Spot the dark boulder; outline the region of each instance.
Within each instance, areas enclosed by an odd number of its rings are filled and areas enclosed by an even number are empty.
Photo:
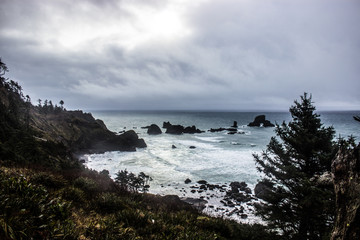
[[[195,149],[197,147],[193,146],[188,147],[191,149]]]
[[[207,184],[207,181],[203,180],[200,180],[196,183],[204,185],[205,184]]]
[[[226,130],[226,128],[220,128],[214,129],[212,128],[208,131],[213,132],[220,132]]]
[[[155,124],[153,124],[149,126],[147,132],[149,135],[158,135],[162,133],[161,129],[160,128],[160,127]]]
[[[242,191],[248,194],[251,194],[251,190],[247,185],[245,182],[232,182],[231,181],[230,186],[232,190],[231,191],[235,193],[236,193],[240,191]]]
[[[169,122],[163,122],[163,128],[167,128],[166,133],[179,135],[183,133],[193,134],[196,133],[200,133],[205,132],[198,129],[194,126],[191,126],[185,127],[181,125],[173,125]]]
[[[185,184],[187,184],[191,183],[191,181],[188,177],[185,181]]]
[[[180,125],[170,125],[172,126],[168,126],[166,132],[167,134],[171,134],[180,135],[184,132],[184,127]]]
[[[191,126],[184,128],[184,133],[194,134],[195,133],[201,133],[204,132],[198,129],[194,126],[190,127]]]
[[[173,125],[169,122],[163,122],[163,128],[167,129],[169,127]]]
[[[181,198],[181,200],[187,203],[188,204],[189,204],[196,209],[200,211],[201,211],[205,208],[207,203],[208,203],[207,201],[202,199],[188,198]]]
[[[238,121],[234,121],[233,126],[230,127],[235,128],[237,128],[238,127],[237,122]]]
[[[175,149],[178,148],[174,145],[172,145],[172,149]]]
[[[268,196],[271,192],[273,188],[273,183],[270,182],[266,180],[264,180],[256,184],[254,191],[255,192],[255,196],[260,199],[266,200]]]
[[[231,190],[227,191],[225,196],[224,200],[232,202],[231,201],[233,200],[237,202],[237,203],[241,203],[250,201],[252,198],[250,194],[251,194],[251,190],[247,185],[245,182],[233,182],[230,184]]]
[[[117,137],[117,141],[115,140],[114,139],[113,144],[119,143],[118,144],[123,147],[124,151],[127,149],[130,151],[136,150],[134,149],[137,148],[143,148],[147,147],[147,146],[144,140],[139,138],[135,131],[131,130],[128,131],[118,136]]]
[[[252,127],[256,126],[258,127],[262,126],[267,127],[272,127],[276,126],[269,121],[265,119],[265,115],[258,115],[260,116],[256,116],[253,122],[249,123],[248,126]]]
[[[225,131],[225,130],[230,132],[234,132],[234,133],[230,133],[228,134],[232,134],[236,133],[237,131],[237,129],[235,128],[220,128],[214,129],[212,128],[208,131],[213,132],[218,132]]]

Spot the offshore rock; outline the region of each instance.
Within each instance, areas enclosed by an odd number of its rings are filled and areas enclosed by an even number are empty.
[[[192,134],[196,133],[200,133],[205,132],[198,129],[194,126],[191,126],[185,127],[181,125],[173,125],[169,122],[163,122],[163,128],[165,128],[167,129],[165,133],[171,134],[180,135],[184,133]]]
[[[170,122],[163,122],[163,128],[165,128],[166,129],[172,125]]]
[[[181,135],[184,131],[184,127],[180,125],[170,125],[172,126],[168,126],[166,132],[166,133],[170,134]]]
[[[237,128],[238,127],[237,122],[238,121],[234,121],[233,126],[230,127],[235,128]]]
[[[148,129],[147,132],[149,135],[157,135],[162,134],[162,132],[160,128],[160,127],[155,124],[151,124],[147,129]]]
[[[194,134],[195,133],[200,133],[204,132],[198,129],[194,126],[190,127],[191,126],[187,127],[184,129],[184,133]]]
[[[360,165],[360,143],[356,147],[354,143],[349,146],[341,146],[332,164],[333,181],[336,197],[336,218],[332,235],[330,240],[345,240],[360,239]]]
[[[258,127],[262,126],[267,127],[272,127],[276,126],[269,121],[265,119],[265,115],[259,115],[255,117],[254,121],[248,124],[248,126],[252,127],[256,126]]]

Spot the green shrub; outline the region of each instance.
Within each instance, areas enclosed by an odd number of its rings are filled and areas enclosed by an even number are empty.
[[[55,176],[49,173],[45,172],[41,172],[37,173],[31,177],[31,181],[37,184],[40,184],[48,188],[57,189],[59,189],[65,186],[66,184],[66,180],[61,176]]]
[[[93,194],[98,192],[99,190],[98,184],[92,179],[84,177],[78,177],[74,182],[74,186],[81,189],[82,190],[89,196],[93,195]]]
[[[96,200],[96,206],[98,210],[102,213],[111,213],[116,212],[122,210],[126,208],[126,206],[123,199],[121,197],[114,193],[102,193]]]
[[[0,203],[0,239],[74,239],[77,237],[74,225],[71,218],[70,204],[60,198],[51,198],[45,188],[31,184],[23,177],[6,177],[1,174]]]
[[[72,187],[68,187],[61,189],[60,194],[61,197],[65,199],[73,202],[74,204],[81,205],[86,203],[86,199],[84,191],[78,188],[74,187],[70,186]]]

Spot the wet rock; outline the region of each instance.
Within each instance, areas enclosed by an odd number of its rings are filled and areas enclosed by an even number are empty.
[[[192,134],[196,133],[200,133],[204,132],[198,129],[194,126],[190,127],[188,127],[184,128],[184,131],[182,132]]]
[[[245,182],[232,182],[231,184],[230,182],[231,191],[235,193],[239,192],[239,190],[244,192],[248,194],[251,194],[251,190],[247,185]]]
[[[220,128],[214,129],[212,128],[208,131],[213,132],[220,132],[226,130],[225,128]]]
[[[170,122],[163,122],[163,126],[162,127],[166,129],[172,125]]]
[[[225,196],[225,200],[234,200],[239,203],[247,202],[251,200],[252,198],[250,194],[251,194],[251,189],[246,186],[248,185],[244,182],[233,182],[230,184],[231,190],[227,191]]]
[[[191,181],[188,177],[184,182],[186,183],[184,184],[188,184],[192,182]]]
[[[248,124],[249,127],[253,127],[257,126],[258,127],[262,126],[267,127],[272,127],[276,126],[269,121],[265,119],[265,115],[259,115],[255,117],[254,121]]]
[[[105,175],[109,175],[109,171],[105,169],[104,169],[99,173]]]
[[[201,184],[207,184],[207,181],[203,180],[200,180],[196,183]]]
[[[162,134],[162,132],[160,128],[160,127],[155,124],[153,124],[149,126],[147,132],[149,135],[157,135]]]
[[[248,215],[246,214],[242,214],[239,216],[243,219],[249,218],[248,217]]]
[[[205,132],[196,128],[196,126],[191,126],[185,127],[181,125],[173,125],[169,122],[163,122],[163,128],[167,128],[166,133],[171,134],[179,135],[185,133],[189,134],[200,133]]]
[[[197,147],[193,146],[188,147],[191,149],[195,149]]]
[[[179,135],[183,134],[184,130],[184,127],[180,125],[171,125],[167,127],[166,133],[169,134]]]
[[[238,121],[234,121],[232,128],[237,128],[238,127],[237,122]]]
[[[172,149],[175,149],[178,148],[174,145],[172,145]]]

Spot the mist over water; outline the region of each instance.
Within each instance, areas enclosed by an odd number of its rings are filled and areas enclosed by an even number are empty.
[[[119,170],[125,169],[136,174],[142,172],[151,176],[153,180],[150,184],[150,192],[163,195],[170,194],[175,194],[181,197],[199,197],[199,194],[190,193],[189,185],[184,183],[185,179],[190,178],[193,184],[199,180],[205,180],[212,184],[228,184],[234,181],[245,181],[252,190],[257,182],[261,177],[256,168],[253,157],[253,153],[261,153],[269,142],[271,137],[275,135],[274,128],[254,127],[247,127],[248,123],[253,121],[257,115],[266,114],[266,119],[274,123],[290,122],[292,116],[287,112],[254,113],[210,112],[135,112],[101,111],[103,112],[91,112],[95,118],[102,119],[110,130],[116,132],[133,129],[138,133],[139,137],[144,139],[147,144],[147,148],[139,149],[135,152],[110,152],[85,156],[87,160],[86,165],[90,168],[100,171],[107,168],[113,178]],[[324,112],[320,113],[322,121],[325,126],[334,126],[337,136],[346,137],[353,134],[359,141],[360,123],[353,120],[353,115],[359,115],[355,112]],[[147,130],[140,127],[156,124],[161,128],[164,121],[185,126],[194,126],[206,132],[199,134],[191,134],[175,135],[165,134],[165,128],[162,135],[148,135]],[[230,127],[235,120],[238,124],[238,131],[244,134],[229,135],[226,131],[212,133],[207,131],[211,128]],[[190,149],[189,146],[195,146],[195,149]],[[173,144],[176,148],[172,149]]]

